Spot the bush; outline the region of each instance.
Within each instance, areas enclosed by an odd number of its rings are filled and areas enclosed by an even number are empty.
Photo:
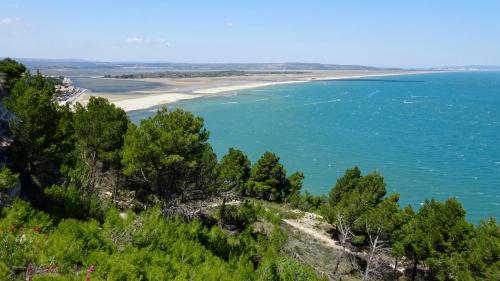
[[[280,257],[275,260],[267,264],[262,267],[261,278],[258,280],[281,280],[286,281],[290,280],[303,281],[324,280],[319,278],[316,274],[313,269],[298,262],[290,258],[286,257]]]
[[[291,207],[299,209],[303,211],[310,212],[315,212],[320,210],[322,206],[327,200],[325,196],[317,196],[313,195],[306,191],[305,193],[299,193],[292,195],[289,199],[289,203]]]
[[[102,221],[104,217],[104,213],[102,204],[98,198],[94,195],[83,195],[75,186],[63,187],[58,185],[54,185],[44,190],[44,191],[49,203],[47,209],[47,211],[59,220],[63,218],[72,218],[86,220],[92,218]]]
[[[34,209],[27,203],[17,199],[12,206],[5,209],[0,221],[0,280],[12,279],[21,280],[25,278],[24,271],[30,265],[39,270],[55,269],[57,275],[50,273],[35,274],[32,280],[61,280],[68,281],[84,279],[87,269],[93,267],[92,280],[287,280],[295,275],[300,280],[317,280],[310,269],[290,260],[280,258],[280,250],[287,237],[279,227],[275,227],[271,234],[265,235],[254,232],[250,225],[265,212],[262,208],[249,201],[245,202],[240,206],[229,206],[229,211],[224,213],[227,219],[234,221],[243,227],[242,232],[231,234],[217,226],[209,229],[196,220],[188,223],[178,220],[165,218],[158,207],[152,208],[137,216],[131,213],[124,217],[114,208],[107,210],[103,224],[95,220],[83,221],[72,219],[62,219],[55,227],[50,216]],[[49,193],[56,198],[66,198],[70,202],[78,202],[74,191],[61,192],[60,187],[52,187]],[[21,269],[16,271],[11,270],[15,268]]]
[[[257,220],[257,213],[258,211],[254,205],[249,200],[245,200],[242,205],[230,205],[223,203],[219,208],[217,216],[220,221],[224,225],[230,225],[235,227],[240,230],[242,230]]]
[[[10,169],[6,167],[2,167],[0,170],[0,192],[2,192],[14,187],[16,184],[18,180],[18,174],[12,173]]]
[[[2,210],[2,214],[0,224],[0,230],[5,231],[17,232],[27,228],[30,229],[37,229],[37,231],[46,232],[52,225],[52,220],[49,215],[40,211],[33,209],[29,203],[19,199],[15,199],[11,207]]]
[[[9,280],[10,278],[11,273],[9,268],[4,262],[0,261],[0,280]]]

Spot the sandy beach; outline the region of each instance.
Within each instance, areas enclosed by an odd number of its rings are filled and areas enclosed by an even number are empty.
[[[228,92],[236,92],[242,90],[283,84],[302,83],[314,81],[363,78],[368,77],[376,77],[406,75],[428,73],[428,71],[404,71],[399,70],[395,71],[317,71],[298,74],[295,73],[291,74],[284,73],[276,74],[255,74],[242,76],[220,77],[186,78],[156,78],[134,79],[113,79],[117,81],[122,80],[132,80],[146,82],[152,82],[162,85],[150,90],[133,92],[133,94],[121,93],[94,92],[88,91],[78,97],[77,101],[84,104],[87,102],[90,96],[97,96],[106,98],[116,105],[122,108],[126,111],[140,110],[150,108],[158,105],[174,103],[179,101],[204,97],[222,95]]]

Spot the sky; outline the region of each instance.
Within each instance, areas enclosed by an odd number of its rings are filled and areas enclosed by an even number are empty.
[[[308,62],[367,65],[391,67],[421,67],[463,65],[500,65],[500,0],[465,0],[373,1],[347,0],[341,1],[295,0],[210,1],[174,0],[112,1],[0,0],[0,57],[63,59],[84,59],[102,61],[150,61],[211,63],[246,62]]]

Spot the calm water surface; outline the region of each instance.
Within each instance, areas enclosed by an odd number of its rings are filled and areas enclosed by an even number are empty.
[[[75,86],[91,90],[93,92],[97,92],[114,93],[122,95],[125,94],[138,94],[134,91],[141,91],[148,90],[156,88],[163,86],[162,84],[153,82],[149,82],[123,79],[119,80],[115,79],[108,79],[88,77],[70,77],[73,82]]]

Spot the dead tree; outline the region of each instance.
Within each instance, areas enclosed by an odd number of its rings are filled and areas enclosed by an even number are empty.
[[[383,236],[383,232],[381,228],[377,227],[375,231],[371,231],[367,224],[367,230],[369,241],[369,249],[368,253],[366,257],[366,265],[363,276],[363,281],[369,280],[373,276],[380,275],[384,265],[382,258],[387,252],[389,249],[387,246],[387,241],[382,240]]]
[[[342,255],[338,258],[337,259],[336,264],[334,269],[334,273],[336,274],[341,261],[347,254],[346,248],[348,241],[352,240],[353,234],[351,228],[351,227],[346,221],[343,213],[339,212],[338,214],[337,212],[337,218],[336,227],[338,234],[338,238],[343,250]]]

